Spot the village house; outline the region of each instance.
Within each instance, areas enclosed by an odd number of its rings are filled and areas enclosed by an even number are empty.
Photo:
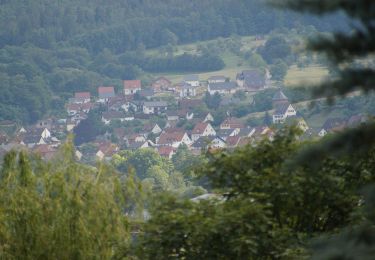
[[[68,119],[66,122],[66,130],[67,132],[71,132],[77,125],[79,122],[78,120],[78,123],[75,121],[71,119]]]
[[[112,121],[116,120],[122,122],[126,121],[126,114],[124,112],[118,111],[109,111],[107,112],[103,112],[102,115],[102,122],[106,125],[110,124]]]
[[[240,128],[236,128],[232,129],[219,129],[218,133],[217,131],[217,136],[218,136],[225,141],[226,141],[226,139],[230,136],[234,136],[239,134],[240,132]]]
[[[139,80],[125,80],[124,79],[123,84],[124,95],[133,95],[139,91],[141,90],[141,81]]]
[[[154,90],[150,89],[143,89],[139,91],[138,90],[137,95],[139,95],[139,97],[147,100],[151,100],[155,95],[155,94]]]
[[[47,143],[45,139],[42,137],[37,135],[33,135],[27,134],[29,135],[25,135],[21,143],[19,143],[28,147],[28,148],[32,148],[37,145],[47,144],[45,143]]]
[[[259,141],[264,139],[273,140],[273,138],[275,134],[273,130],[270,127],[266,126],[256,126],[258,127],[254,127],[254,131],[255,130],[251,137],[254,138],[255,141]]]
[[[157,147],[157,152],[158,152],[160,156],[170,159],[172,159],[173,156],[176,152],[176,148],[169,146],[159,146],[161,147]]]
[[[236,118],[230,117],[231,118],[226,118],[220,125],[220,129],[233,129],[240,128],[238,129],[245,128],[245,126],[240,120]]]
[[[168,110],[167,112],[166,110],[167,120],[170,121],[174,121],[179,120],[179,115],[177,111],[175,110]]]
[[[27,134],[32,135],[39,136],[45,139],[48,139],[52,137],[50,130],[46,128],[38,128],[34,127],[36,128],[28,128],[26,131],[26,136]]]
[[[222,83],[226,82],[228,78],[224,76],[220,75],[216,76],[212,76],[209,78],[208,79],[208,84],[218,83]]]
[[[146,148],[149,148],[149,142],[145,140],[146,141],[138,142],[128,142],[127,147],[128,150],[134,150]]]
[[[244,128],[238,129],[238,131],[237,135],[241,137],[245,137],[248,138],[252,137],[256,130],[254,129],[256,128],[246,127],[248,128]]]
[[[188,83],[184,82],[184,83],[180,85],[178,89],[180,98],[193,97],[195,97],[197,95],[196,90],[196,86],[194,86]]]
[[[144,134],[132,134],[125,136],[125,140],[126,140],[128,146],[132,143],[136,142],[137,143],[143,143],[147,141],[146,138]]]
[[[73,116],[78,113],[80,112],[81,108],[80,104],[76,103],[70,103],[69,105],[68,103],[66,110],[69,116]]]
[[[103,103],[104,103],[108,102],[109,99],[115,97],[115,93],[114,88],[115,87],[111,86],[106,87],[102,86],[98,88],[98,98],[99,96],[98,102]]]
[[[227,137],[225,141],[228,148],[233,148],[237,147],[241,139],[241,136],[237,135],[233,135],[235,136],[231,136]]]
[[[177,112],[180,119],[192,120],[194,117],[194,113],[192,111],[186,110],[178,110]]]
[[[339,132],[345,129],[346,125],[346,120],[342,118],[328,118],[324,123],[318,133],[318,136],[323,137],[328,134],[331,133]]]
[[[133,100],[129,102],[128,107],[128,111],[136,112],[139,111],[143,111],[143,106],[144,102],[143,101]]]
[[[302,116],[297,115],[295,116],[290,116],[286,118],[285,122],[286,124],[291,126],[294,125],[300,129],[301,131],[306,132],[309,128],[309,127],[307,123]]]
[[[264,89],[266,86],[266,82],[265,75],[259,71],[254,69],[255,70],[245,70],[240,73],[237,74],[236,79],[238,86],[239,86],[246,91],[253,92],[255,92]]]
[[[214,122],[214,118],[209,111],[205,117],[204,116],[203,122]]]
[[[191,145],[191,149],[193,150],[197,150],[202,151],[200,150],[215,149],[222,149],[226,147],[226,143],[224,140],[217,136],[201,136]]]
[[[157,144],[160,146],[171,146],[175,148],[177,148],[182,144],[186,144],[184,145],[190,146],[192,142],[189,137],[186,131],[177,131],[173,132],[163,132],[160,136],[157,141]]]
[[[279,106],[287,103],[289,104],[289,101],[285,94],[280,90],[278,90],[274,95],[272,99],[273,108],[275,108]]]
[[[346,126],[349,127],[354,128],[352,127],[357,127],[366,123],[369,119],[369,117],[365,115],[361,114],[357,115],[354,115],[350,117],[347,121]]]
[[[70,103],[80,104],[87,103],[91,102],[91,96],[90,92],[77,92],[74,94],[74,98],[70,99]]]
[[[296,110],[294,109],[292,105],[288,103],[283,103],[285,104],[280,104],[276,107],[272,117],[273,119],[273,123],[276,124],[283,124],[285,121],[287,117],[296,116],[297,114]]]
[[[191,138],[193,142],[194,142],[203,136],[216,136],[216,132],[210,123],[197,123],[192,131]]]
[[[52,136],[51,137],[51,132],[46,128],[29,128],[31,129],[27,129],[27,131],[21,139],[22,140],[19,144],[25,145],[29,148],[32,148],[37,145],[48,144]]]
[[[199,77],[198,75],[187,75],[185,76],[183,81],[193,87],[198,87],[200,86],[200,82]]]
[[[166,112],[168,107],[167,103],[164,101],[149,101],[143,103],[143,113],[146,114],[161,114]]]
[[[147,124],[143,127],[142,131],[147,134],[151,133],[155,135],[160,134],[162,131],[161,127],[157,124]]]
[[[73,116],[81,112],[88,114],[91,109],[92,109],[93,105],[92,103],[88,102],[84,103],[71,103],[67,104],[67,112],[69,116]]]
[[[118,95],[108,100],[107,107],[109,111],[118,111],[122,110],[124,111],[128,111],[130,103],[132,99],[128,96],[120,95]]]
[[[212,95],[216,93],[227,95],[226,94],[234,94],[237,88],[237,83],[235,82],[219,82],[217,83],[210,83],[208,86],[208,92]]]
[[[152,89],[156,92],[159,92],[166,91],[170,89],[172,85],[172,82],[166,78],[164,77],[160,77],[158,78],[152,82],[151,87],[152,85]]]
[[[76,114],[72,116],[71,116],[69,124],[70,123],[75,123],[73,124],[78,125],[81,121],[86,119],[88,116],[87,114],[82,111],[81,111]]]
[[[101,142],[103,143],[99,143],[99,146],[97,151],[95,155],[96,155],[97,159],[102,160],[107,160],[107,161],[111,160],[112,156],[118,152],[119,151],[119,147],[117,145],[110,142]]]

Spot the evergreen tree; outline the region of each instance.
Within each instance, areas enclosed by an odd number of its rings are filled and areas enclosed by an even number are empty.
[[[327,97],[329,102],[333,102],[337,95],[344,96],[356,90],[360,90],[365,94],[375,89],[375,68],[367,64],[366,60],[371,58],[375,51],[375,2],[366,0],[319,0],[315,1],[305,0],[287,0],[285,1],[271,1],[275,6],[322,15],[341,11],[354,21],[350,33],[341,32],[337,32],[332,35],[324,35],[316,37],[308,42],[308,48],[314,51],[324,53],[335,67],[336,74],[320,85],[314,92],[315,96],[320,96]],[[348,130],[325,142],[315,146],[301,155],[301,161],[307,160],[313,163],[319,162],[328,154],[334,153],[342,155],[357,152],[369,150],[375,141],[375,122],[370,122],[353,130]],[[360,60],[364,66],[356,66]]]

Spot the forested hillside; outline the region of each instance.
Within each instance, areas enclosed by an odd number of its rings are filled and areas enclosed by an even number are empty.
[[[265,34],[276,28],[284,27],[289,28],[297,25],[312,24],[322,31],[332,29],[329,19],[321,21],[311,17],[276,11],[266,6],[262,0],[243,1],[239,0],[206,0],[202,1],[164,0],[114,0],[110,1],[94,0],[64,1],[52,0],[23,1],[19,0],[0,0],[0,78],[1,82],[0,111],[0,119],[18,120],[32,122],[49,112],[61,111],[65,97],[76,90],[88,90],[93,92],[98,85],[109,84],[120,86],[120,79],[132,79],[140,76],[145,72],[155,72],[155,62],[174,64],[184,63],[179,69],[208,71],[220,69],[224,64],[216,55],[208,56],[190,55],[178,57],[171,60],[150,60],[144,53],[144,49],[172,45],[234,35],[250,35]]]

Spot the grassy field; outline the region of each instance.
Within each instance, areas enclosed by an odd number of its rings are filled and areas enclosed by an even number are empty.
[[[220,57],[224,60],[225,66],[222,70],[211,72],[196,73],[200,78],[200,80],[206,80],[210,77],[214,75],[221,75],[226,76],[233,80],[235,79],[237,73],[241,71],[246,69],[250,69],[245,60],[237,55],[229,51],[225,51],[220,54]],[[182,45],[178,45],[174,55],[180,55],[184,53],[193,54],[198,54],[198,46],[203,45],[215,44],[221,39],[214,39],[216,40],[204,41]],[[241,51],[247,51],[252,50],[258,46],[263,44],[265,40],[257,40],[252,36],[240,37],[240,39],[242,44]],[[168,77],[173,83],[177,83],[183,80],[184,75],[191,74],[195,74],[193,73],[158,73],[153,76],[158,76],[162,75]],[[146,54],[151,55],[160,55],[159,49],[146,50]],[[222,38],[221,40],[224,41],[230,40],[230,38]]]
[[[319,83],[324,77],[328,75],[328,72],[326,68],[316,65],[301,69],[294,65],[290,67],[284,82],[286,86],[292,87]],[[222,70],[211,72],[195,73],[200,76],[200,80],[207,80],[210,76],[217,75],[223,75],[228,77],[233,80],[235,79],[237,73],[243,70],[251,68],[245,59],[228,50],[221,53],[220,57],[224,60],[225,66]],[[198,49],[200,45],[218,44],[218,41],[229,41],[231,38],[222,38],[208,41],[204,41],[188,44],[176,46],[176,50],[173,55],[180,55],[184,53],[193,54],[199,54]],[[265,40],[258,40],[252,36],[240,37],[240,39],[242,44],[241,51],[250,51],[263,44],[264,44]],[[195,74],[193,73],[158,73],[151,75],[156,77],[162,75],[170,79],[173,83],[177,83],[183,80],[183,77],[188,74]],[[146,51],[146,54],[155,56],[160,55],[159,49],[151,49]]]
[[[295,66],[291,66],[285,78],[284,83],[286,86],[291,87],[310,85],[319,83],[324,77],[328,75],[328,71],[326,68],[319,66],[312,66],[301,69],[294,65]]]

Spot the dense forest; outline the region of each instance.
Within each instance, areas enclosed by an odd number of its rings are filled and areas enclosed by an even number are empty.
[[[88,90],[94,93],[96,87],[102,84],[120,86],[120,79],[134,79],[146,72],[183,71],[190,72],[222,69],[223,63],[217,55],[183,55],[172,58],[155,58],[144,55],[144,49],[173,45],[235,35],[255,35],[266,34],[277,28],[289,28],[301,25],[313,25],[319,30],[331,30],[336,23],[329,22],[337,17],[320,20],[312,16],[303,16],[290,12],[282,12],[272,9],[260,0],[245,1],[237,0],[171,1],[153,0],[137,1],[133,0],[93,1],[84,0],[76,1],[49,1],[45,0],[31,1],[13,1],[1,0],[0,5],[0,78],[2,85],[2,94],[0,98],[0,119],[7,119],[33,122],[48,113],[55,113],[61,111],[66,97],[76,90]]]

